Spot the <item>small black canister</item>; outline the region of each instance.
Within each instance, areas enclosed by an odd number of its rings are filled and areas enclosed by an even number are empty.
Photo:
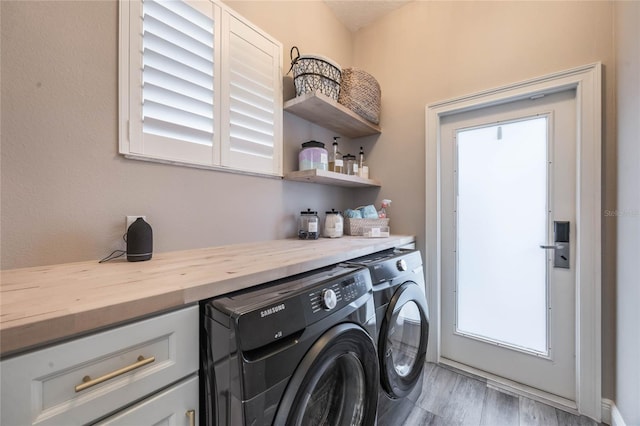
[[[152,228],[142,217],[138,217],[129,227],[127,233],[127,260],[131,262],[148,260],[152,258],[153,241]]]

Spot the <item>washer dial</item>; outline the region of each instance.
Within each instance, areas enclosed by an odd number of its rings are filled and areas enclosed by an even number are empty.
[[[324,309],[329,310],[334,309],[337,303],[337,297],[335,291],[331,289],[324,289],[321,294],[322,297],[321,302]]]

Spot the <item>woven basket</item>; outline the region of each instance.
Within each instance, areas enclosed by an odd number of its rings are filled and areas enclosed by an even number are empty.
[[[344,220],[344,231],[347,235],[358,236],[363,236],[363,229],[370,227],[383,227],[389,225],[389,218],[379,219],[372,219],[350,218],[346,217]]]
[[[379,124],[380,111],[381,105],[381,90],[379,85],[374,77],[362,70],[354,68],[346,68],[342,70],[342,79],[340,92],[338,102],[372,123]]]
[[[291,65],[294,77],[294,83],[296,90],[296,96],[317,91],[337,101],[339,97],[341,81],[341,71],[340,66],[329,59],[318,55],[300,55],[298,49],[295,45],[291,50],[290,55],[292,60]],[[298,52],[295,58],[293,56],[294,49]]]

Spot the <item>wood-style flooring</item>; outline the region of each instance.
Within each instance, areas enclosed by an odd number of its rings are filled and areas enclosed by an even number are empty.
[[[406,398],[394,404],[392,411],[382,400],[379,408],[378,426],[425,426],[429,425],[508,426],[597,426],[596,422],[584,416],[577,416],[527,398],[505,393],[488,386],[483,379],[470,377],[441,366],[428,363],[424,372],[422,386],[414,391]]]

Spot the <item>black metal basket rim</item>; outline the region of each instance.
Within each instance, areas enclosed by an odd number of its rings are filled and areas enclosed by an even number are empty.
[[[338,64],[327,58],[321,57],[323,56],[309,55],[300,55],[300,56],[296,58],[293,62],[295,63],[299,61],[304,59],[307,60],[314,60],[318,61],[323,62],[339,70],[340,72],[341,68],[342,67]]]
[[[303,73],[296,75],[294,78],[294,80],[300,77],[311,75],[312,76],[318,76],[320,77],[331,81],[338,85],[340,85],[340,82],[333,79],[322,74],[316,73]]]

